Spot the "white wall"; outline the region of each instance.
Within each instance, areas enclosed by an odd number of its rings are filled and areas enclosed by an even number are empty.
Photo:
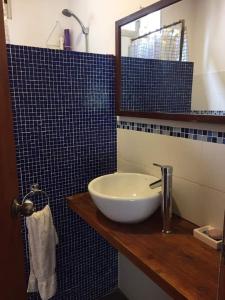
[[[115,21],[137,10],[142,6],[150,5],[155,0],[116,0],[112,1],[96,0],[23,0],[12,0],[12,20],[7,20],[10,43],[13,44],[33,46],[42,47],[46,47],[46,41],[51,30],[54,26],[57,20],[61,23],[61,31],[55,33],[60,36],[64,27],[72,29],[73,49],[79,51],[85,51],[84,37],[78,24],[74,19],[62,16],[61,12],[63,8],[70,8],[81,19],[85,26],[90,26],[90,52],[96,53],[111,54],[115,54]]]
[[[160,170],[152,165],[155,162],[174,166],[173,181],[174,209],[180,215],[186,219],[198,225],[210,224],[217,227],[222,228],[225,205],[225,145],[168,136],[121,129],[118,129],[118,171],[132,171],[151,174],[160,178]],[[173,122],[173,126],[182,127],[204,129],[218,130],[225,131],[225,126],[188,123],[179,123]],[[171,125],[171,121],[139,120],[140,122],[167,125]],[[126,120],[128,118],[121,118]]]
[[[183,0],[183,1],[167,8],[162,11],[162,18],[163,24],[168,24],[182,18],[185,19],[188,34],[189,52],[189,60],[194,62],[194,71],[192,101],[192,110],[225,110],[225,58],[223,50],[225,46],[225,39],[223,39],[223,31],[225,27],[225,21],[224,17],[225,11],[225,4],[224,0],[207,0],[203,1],[199,0]]]
[[[146,6],[152,4],[155,0],[122,0],[124,1],[118,0],[111,1],[101,0],[79,0],[75,1],[71,1],[71,7],[74,12],[76,12],[84,23],[86,25],[90,26],[90,52],[96,53],[109,54],[115,54],[115,21],[126,16],[131,13],[136,11],[142,6]],[[79,35],[75,40],[74,48],[80,51],[84,48],[84,41],[80,39]]]
[[[58,42],[59,36],[63,36],[63,28],[71,28],[71,19],[64,17],[61,13],[62,9],[68,7],[70,0],[12,0],[12,20],[7,20],[8,34],[9,38],[9,42],[12,44],[32,46],[41,47],[46,47],[46,42],[51,31],[55,25],[58,20],[60,25],[52,39],[52,42]]]
[[[224,0],[213,1],[215,0],[200,1],[196,1],[196,19],[194,49],[194,57],[193,59],[195,63],[194,73],[193,96],[193,100],[192,109],[197,110],[225,110],[225,59],[224,52],[225,42],[224,35],[225,21],[224,17],[225,11],[225,4]]]
[[[137,172],[151,174],[160,178],[160,170],[152,165],[154,161],[161,164],[169,164],[174,167],[173,186],[174,208],[174,212],[186,219],[200,226],[207,224],[222,228],[225,205],[225,145],[210,143],[155,134],[134,131],[122,129],[117,129],[118,161],[118,171],[123,172]],[[162,293],[141,271],[136,269],[127,259],[120,257],[119,282],[120,287],[130,300],[161,299],[168,300],[168,296]],[[220,131],[225,131],[225,125],[209,124],[200,124],[159,120],[141,119],[129,118],[121,117],[120,120],[163,125],[172,126]]]
[[[225,11],[225,4],[224,0],[216,0],[218,1],[210,0],[205,1],[197,0],[195,6],[196,4],[196,11],[195,44],[195,60],[197,61],[195,73],[225,71],[225,63],[224,50],[225,42],[223,38],[224,34],[225,21],[224,17]]]

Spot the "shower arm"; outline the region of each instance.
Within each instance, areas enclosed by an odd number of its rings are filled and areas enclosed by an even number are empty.
[[[72,15],[77,21],[80,25],[82,29],[83,34],[88,35],[89,31],[89,28],[84,26],[80,19],[75,15],[76,14],[71,13],[71,17]]]
[[[76,14],[71,13],[71,17],[72,15],[77,21],[80,25],[82,29],[82,31],[85,36],[85,45],[86,51],[88,54],[89,48],[89,41],[88,37],[89,33],[89,28],[84,26],[80,19],[75,15]]]
[[[86,51],[88,54],[89,50],[89,38],[88,40],[89,32],[89,27],[85,27],[79,18],[73,13],[69,10],[67,9],[63,9],[62,12],[63,15],[67,17],[71,17],[71,16],[75,18],[75,19],[79,24],[81,26],[82,32],[85,36],[85,45]]]

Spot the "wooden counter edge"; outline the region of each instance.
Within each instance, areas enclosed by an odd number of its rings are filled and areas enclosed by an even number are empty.
[[[110,234],[100,222],[98,224],[94,218],[89,218],[83,214],[79,207],[78,203],[82,199],[84,200],[90,198],[89,193],[82,193],[72,196],[66,197],[69,207],[74,211],[84,220],[92,227],[102,236],[115,248],[124,255],[141,270],[155,283],[160,287],[170,296],[174,299],[180,300],[187,299],[191,300],[185,296],[169,283],[147,265],[134,254],[130,250],[129,248],[120,241],[119,241]],[[93,202],[93,209],[97,210]],[[191,222],[185,221],[189,224]],[[76,201],[76,206],[75,204]]]

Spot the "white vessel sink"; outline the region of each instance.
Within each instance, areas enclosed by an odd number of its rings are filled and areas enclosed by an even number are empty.
[[[148,175],[132,173],[115,173],[96,178],[89,183],[88,188],[90,194],[95,204],[102,213],[111,220],[123,223],[135,223],[143,221],[154,213],[160,205],[161,201],[161,188],[150,189],[149,184],[159,179],[158,178]]]

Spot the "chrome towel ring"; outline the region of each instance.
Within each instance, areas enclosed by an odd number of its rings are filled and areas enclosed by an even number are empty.
[[[33,202],[30,198],[31,197],[38,194],[42,194],[42,195],[46,196],[47,200],[47,204],[49,205],[49,197],[47,193],[41,189],[40,188],[38,183],[31,185],[31,187],[30,191],[26,194],[22,200],[21,204],[19,203],[17,199],[14,199],[11,206],[11,213],[12,217],[16,217],[19,215],[21,215],[27,217],[32,215],[36,210],[35,206]]]

